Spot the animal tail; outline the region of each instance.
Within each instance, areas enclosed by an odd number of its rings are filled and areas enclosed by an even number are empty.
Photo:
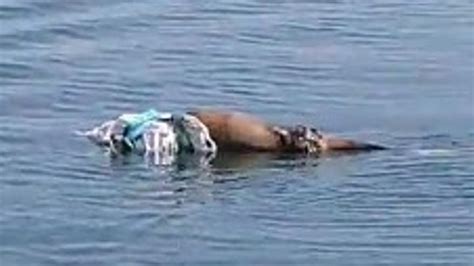
[[[353,152],[362,151],[370,151],[385,150],[389,148],[377,144],[361,142],[356,141],[352,140],[338,138],[332,137],[327,137],[323,139],[326,146],[326,150],[331,151],[355,151]]]

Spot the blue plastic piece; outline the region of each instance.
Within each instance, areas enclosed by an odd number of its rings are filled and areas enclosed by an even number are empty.
[[[151,109],[145,112],[137,114],[125,115],[121,116],[120,120],[121,119],[126,123],[127,127],[127,132],[125,136],[125,141],[129,146],[133,147],[136,140],[141,137],[144,131],[152,122],[160,117],[160,113],[153,109]]]

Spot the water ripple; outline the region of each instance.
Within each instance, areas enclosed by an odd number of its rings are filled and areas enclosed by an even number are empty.
[[[148,0],[137,3],[124,1],[7,1],[0,3],[0,259],[4,265],[135,265],[139,264],[298,265],[312,264],[409,265],[439,264],[470,265],[473,257],[474,156],[472,118],[472,3],[468,1],[445,2],[392,0],[383,2],[313,1],[226,1],[204,3],[182,0],[165,3]],[[378,153],[311,158],[265,155],[232,155],[221,153],[209,167],[203,167],[189,159],[174,167],[153,167],[137,156],[112,159],[73,132],[84,129],[125,112],[134,112],[152,107],[160,110],[182,112],[200,105],[253,112],[276,123],[288,124],[305,123],[340,135],[388,144],[392,149]]]

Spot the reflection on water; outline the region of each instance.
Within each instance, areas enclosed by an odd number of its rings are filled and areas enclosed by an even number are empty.
[[[109,1],[5,0],[0,2],[0,265],[197,265],[381,265],[471,265],[473,260],[474,218],[474,167],[473,89],[474,51],[472,1],[268,1],[241,0],[210,2],[180,0],[174,1]],[[195,107],[214,107],[250,112],[279,124],[308,124],[330,133],[388,145],[392,149],[380,152],[310,158],[267,154],[220,154],[209,165],[198,158],[181,158],[178,165],[171,167],[154,167],[137,155],[112,159],[82,138],[74,137],[73,132],[126,112],[137,112],[152,108],[162,111],[183,112]]]
[[[219,152],[214,160],[212,164],[215,168],[224,170],[228,169],[233,170],[240,170],[260,168],[270,166],[271,162],[283,157],[282,155],[267,153],[245,153]]]

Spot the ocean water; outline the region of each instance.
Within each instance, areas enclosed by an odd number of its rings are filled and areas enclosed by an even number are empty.
[[[399,0],[376,1],[310,0],[122,1],[0,0],[0,266],[25,265],[474,265],[474,5],[473,1]],[[154,167],[138,157],[112,159],[86,140],[72,134],[125,112],[136,112],[154,108],[163,111],[182,112],[197,107],[211,107],[250,112],[278,124],[310,124],[333,134],[386,144],[390,150],[365,154],[311,158],[285,158],[259,154],[233,155],[220,154],[209,167],[201,167],[188,160],[174,167]]]

